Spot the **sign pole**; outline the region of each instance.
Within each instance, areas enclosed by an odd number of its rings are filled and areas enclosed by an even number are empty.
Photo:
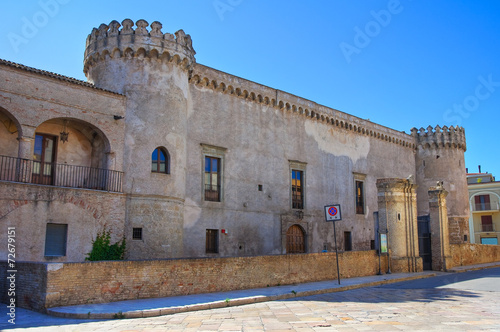
[[[336,221],[342,220],[341,213],[341,208],[340,204],[335,204],[333,205],[325,206],[325,218],[327,222],[331,221],[333,222],[334,232],[334,238],[336,257],[337,271],[338,279],[338,283],[340,286],[340,274],[339,265],[338,250],[337,245],[336,228],[335,223],[336,225]]]
[[[333,223],[334,229],[335,247],[336,255],[337,267],[338,281],[339,286],[340,284],[340,279],[339,262],[338,255],[337,240],[336,233],[335,220]]]

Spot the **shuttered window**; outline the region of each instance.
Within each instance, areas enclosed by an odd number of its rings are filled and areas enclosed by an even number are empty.
[[[67,232],[67,224],[60,224],[48,223],[46,227],[45,250],[45,256],[66,256]]]

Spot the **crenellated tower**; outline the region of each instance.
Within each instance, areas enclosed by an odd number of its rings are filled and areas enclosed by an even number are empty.
[[[416,154],[416,179],[418,186],[417,194],[418,200],[417,208],[419,216],[429,215],[428,189],[437,185],[442,186],[448,192],[447,205],[450,239],[450,243],[462,243],[468,241],[469,233],[468,223],[469,213],[468,194],[464,156],[466,149],[465,130],[461,127],[441,127],[439,125],[434,128],[430,126],[426,128],[413,128],[411,131],[417,147]]]
[[[90,82],[97,87],[127,95],[125,119],[116,119],[126,123],[126,132],[124,152],[124,192],[128,194],[125,232],[131,239],[133,227],[142,230],[142,237],[148,241],[128,241],[129,258],[162,258],[182,256],[183,214],[185,195],[187,122],[189,91],[189,73],[195,61],[191,37],[180,30],[173,34],[161,32],[162,24],[158,22],[149,23],[141,19],[135,23],[129,19],[124,19],[121,24],[113,20],[109,25],[101,24],[98,29],[94,28],[87,39],[84,61],[84,72]],[[152,166],[155,152],[157,160],[161,160],[161,150],[166,160],[165,168]]]

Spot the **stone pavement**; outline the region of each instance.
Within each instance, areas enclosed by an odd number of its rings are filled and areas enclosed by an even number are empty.
[[[348,283],[349,279],[342,279],[340,287],[332,287],[338,290],[346,288],[356,288],[343,292],[323,293],[306,297],[295,297],[287,299],[191,312],[183,312],[170,315],[132,319],[119,319],[95,321],[90,320],[54,317],[19,309],[16,325],[3,324],[4,320],[0,321],[0,330],[42,332],[51,331],[184,331],[346,331],[500,331],[500,295],[498,288],[485,291],[464,284],[458,285],[455,280],[484,280],[491,283],[498,283],[500,279],[500,268],[465,273],[439,273],[436,278],[423,279],[405,283],[391,283],[406,276],[397,274],[376,276],[381,285],[374,287],[363,287],[374,281],[372,277],[360,278],[356,282]],[[416,284],[429,283],[434,284],[447,284],[443,287],[426,286],[414,288]],[[312,287],[306,291],[313,291],[319,287]],[[467,270],[474,270],[478,267],[468,267]],[[290,286],[281,286],[276,288],[283,289]],[[0,308],[0,314],[5,317],[4,312]],[[500,266],[496,264],[481,267]],[[421,277],[431,275],[423,273]],[[200,299],[198,303],[207,303]],[[444,283],[439,280],[448,280]]]

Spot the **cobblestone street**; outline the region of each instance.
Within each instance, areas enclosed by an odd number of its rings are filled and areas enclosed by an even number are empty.
[[[29,331],[291,331],[455,331],[500,331],[500,299],[498,288],[500,269],[496,268],[476,273],[467,278],[467,273],[449,275],[408,282],[312,296],[287,300],[192,312],[150,318],[122,319],[90,322],[82,320],[55,318],[23,310],[19,311],[18,321],[22,326],[23,316],[29,313],[31,322],[38,321],[38,325],[34,324],[27,326]],[[19,328],[11,331],[20,331],[25,329]],[[3,329],[11,326],[0,325]]]

